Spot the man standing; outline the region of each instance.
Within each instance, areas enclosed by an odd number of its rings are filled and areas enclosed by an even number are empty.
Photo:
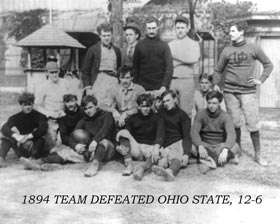
[[[100,42],[89,48],[85,57],[82,69],[82,77],[83,85],[86,90],[88,95],[94,94],[98,101],[108,104],[107,100],[109,91],[112,87],[118,83],[117,79],[116,74],[117,69],[121,66],[121,54],[119,49],[111,43],[113,30],[111,24],[103,23],[96,28],[100,38]]]
[[[214,84],[218,83],[222,74],[225,74],[224,89],[224,97],[228,113],[232,116],[234,123],[237,137],[236,140],[239,145],[241,144],[241,114],[244,113],[247,127],[250,133],[255,153],[255,161],[262,166],[267,166],[267,162],[260,156],[260,144],[259,121],[259,104],[256,92],[256,87],[262,84],[269,76],[273,69],[273,64],[260,47],[252,44],[247,44],[244,35],[247,23],[243,22],[238,22],[230,27],[230,35],[232,42],[232,46],[226,47],[222,52],[219,60],[214,78]],[[263,66],[263,71],[259,79],[254,78],[255,63],[257,59]]]
[[[41,86],[36,94],[34,108],[38,111],[45,115],[48,119],[48,123],[47,144],[49,149],[59,144],[58,139],[58,127],[59,129],[58,120],[64,115],[64,111],[63,96],[68,93],[67,87],[66,86],[62,79],[59,78],[59,68],[56,62],[51,61],[46,64],[46,71],[47,69],[49,80]]]
[[[126,42],[127,42],[127,46],[125,46],[122,50],[122,65],[126,65],[132,67],[133,61],[133,57],[135,49],[137,42],[141,36],[141,34],[140,27],[135,23],[129,23],[124,27]]]
[[[194,83],[195,65],[198,61],[200,56],[200,50],[199,43],[191,39],[187,36],[189,29],[189,20],[182,16],[178,16],[175,21],[175,26],[177,38],[169,43],[173,59],[174,71],[171,83],[171,89],[176,90],[179,94],[179,104],[182,110],[184,110],[191,118],[192,112],[194,93]]]
[[[225,112],[220,108],[220,104],[223,99],[223,94],[217,91],[211,91],[206,94],[207,105],[207,109],[200,110],[197,114],[194,121],[191,132],[193,143],[197,148],[201,164],[199,165],[199,169],[201,173],[205,174],[211,168],[215,168],[218,166],[222,166],[231,159],[235,159],[235,163],[238,163],[237,156],[238,151],[239,153],[239,146],[235,142],[236,136],[234,130],[234,126],[230,115]]]
[[[11,116],[1,129],[3,136],[1,139],[0,158],[0,168],[6,166],[4,161],[7,154],[11,147],[19,157],[24,157],[39,158],[48,154],[48,151],[44,151],[44,146],[45,140],[43,138],[47,131],[47,118],[42,114],[33,109],[34,101],[34,95],[30,93],[22,93],[19,98],[18,101],[22,109],[20,112]]]
[[[149,17],[146,22],[146,38],[138,42],[135,48],[133,59],[133,66],[135,77],[135,82],[139,84],[144,87],[146,91],[152,91],[156,89],[157,95],[161,95],[169,86],[173,72],[172,56],[168,45],[159,38],[159,27],[157,19],[153,17]]]
[[[177,102],[177,97],[174,91],[168,90],[162,94],[163,108],[161,115],[164,119],[165,125],[164,129],[165,129],[163,148],[160,149],[161,156],[157,166],[153,166],[152,169],[157,175],[161,175],[168,181],[175,181],[175,176],[179,173],[181,166],[187,166],[191,154],[191,150],[192,144],[190,134],[191,124],[191,120],[185,112],[178,107]]]

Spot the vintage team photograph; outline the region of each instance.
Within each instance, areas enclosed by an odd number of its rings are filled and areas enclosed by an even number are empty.
[[[0,0],[0,224],[143,224],[147,223],[174,224],[261,224],[266,223],[275,224],[280,222],[280,56],[280,3],[272,0]]]

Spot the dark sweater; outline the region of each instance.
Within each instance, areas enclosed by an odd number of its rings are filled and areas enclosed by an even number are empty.
[[[245,40],[238,43],[233,43],[233,45],[225,48],[222,52],[217,66],[216,72],[214,76],[214,83],[216,84],[221,80],[221,76],[225,71],[224,92],[237,93],[245,94],[250,93],[256,93],[256,85],[252,85],[248,82],[250,77],[254,77],[254,72],[256,61],[257,59],[263,66],[263,71],[259,79],[260,81],[264,82],[268,77],[271,73],[273,69],[273,64],[267,56],[259,46],[251,44],[247,44]]]
[[[64,111],[66,115],[59,119],[59,128],[62,141],[63,144],[69,146],[70,144],[69,139],[71,134],[74,130],[77,124],[84,116],[84,114],[82,110],[81,110],[79,106],[75,112],[65,109]]]
[[[139,112],[128,119],[126,126],[127,131],[128,130],[138,143],[151,145],[158,144],[161,146],[163,145],[164,133],[164,120],[160,116],[156,114],[151,111],[149,115],[148,116],[144,116]]]
[[[98,42],[98,43],[90,47],[87,52],[85,57],[81,71],[82,71],[82,77],[83,85],[84,87],[91,86],[93,85],[97,77],[99,70],[101,58],[101,42]],[[121,53],[119,49],[113,45],[114,46],[112,46],[116,54],[117,60],[117,70],[121,65]]]
[[[90,134],[91,140],[92,141],[96,141],[97,143],[104,139],[108,139],[109,140],[114,141],[115,137],[115,124],[114,119],[111,114],[111,113],[100,110],[99,109],[93,117],[84,116],[78,123],[75,128],[76,129],[81,129],[85,130]],[[69,140],[70,142],[70,147],[74,148],[78,144],[73,140],[72,135]]]
[[[191,120],[186,113],[177,106],[175,108],[171,110],[167,110],[163,109],[160,113],[163,117],[165,122],[165,132],[164,147],[166,147],[182,139],[183,143],[184,154],[186,154],[190,156],[191,152],[191,148],[192,144],[190,135],[191,121]]]
[[[219,109],[214,113],[210,113],[208,109],[204,109],[197,113],[192,128],[191,134],[193,143],[197,146],[205,144],[215,145],[224,143],[224,147],[228,148],[229,150],[234,146],[236,137],[234,126],[232,119],[229,114],[220,109]]]
[[[135,76],[135,82],[143,86],[147,90],[154,90],[158,89],[162,86],[169,87],[171,80],[173,72],[173,63],[170,49],[168,45],[157,37],[151,39],[147,37],[146,38],[138,42],[135,48],[133,59],[133,68]]]
[[[35,138],[42,137],[46,134],[48,127],[47,120],[46,116],[42,114],[35,110],[32,110],[30,113],[26,114],[22,112],[20,112],[10,117],[7,122],[3,125],[1,131],[4,136],[9,137],[11,138],[14,133],[11,129],[11,128],[16,127],[20,133],[22,135],[26,135],[32,133],[33,137]]]

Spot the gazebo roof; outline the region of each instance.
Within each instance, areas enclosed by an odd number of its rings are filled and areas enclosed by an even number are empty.
[[[83,45],[75,39],[73,38],[65,32],[59,29],[58,29],[51,25],[47,25],[43,27],[32,33],[28,36],[24,38],[16,43],[16,46],[27,47],[45,47],[74,48],[85,48],[85,46]]]

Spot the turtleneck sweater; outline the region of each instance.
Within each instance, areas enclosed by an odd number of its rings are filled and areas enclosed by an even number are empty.
[[[35,110],[33,110],[29,113],[23,113],[22,111],[16,114],[11,116],[6,123],[2,126],[1,131],[4,136],[9,137],[11,138],[14,133],[14,131],[12,131],[12,128],[15,127],[17,128],[21,135],[26,135],[32,133],[33,137],[35,138],[42,137],[46,134],[48,127],[47,123],[47,119],[44,115],[39,112]]]
[[[115,123],[111,113],[103,111],[104,110],[97,110],[97,111],[91,118],[86,115],[78,122],[75,128],[76,130],[78,129],[82,129],[87,131],[90,135],[91,141],[96,141],[97,143],[104,139],[106,139],[110,140],[114,142],[115,138]],[[77,144],[74,140],[72,136],[69,139],[69,143],[70,147],[74,149]]]
[[[68,146],[70,145],[69,139],[78,122],[84,117],[84,113],[83,112],[77,104],[77,109],[74,111],[70,111],[66,109],[64,110],[65,114],[66,115],[59,119],[59,127],[62,143]]]
[[[126,126],[127,131],[128,130],[138,143],[151,145],[158,144],[161,146],[163,145],[164,133],[164,123],[163,119],[159,115],[152,112],[152,111],[146,116],[143,115],[139,112],[128,119]]]
[[[221,75],[225,72],[224,88],[224,92],[235,93],[243,94],[256,93],[256,85],[251,85],[249,82],[249,78],[254,78],[255,63],[257,59],[263,66],[263,71],[259,79],[262,83],[265,81],[273,70],[273,64],[264,52],[259,46],[253,44],[249,44],[244,40],[237,43],[233,42],[232,46],[229,46],[224,49],[221,54],[214,77],[214,83],[216,84],[221,80]]]
[[[151,38],[147,37],[142,40],[138,41],[137,45],[136,45],[133,57],[133,68],[135,77],[134,79],[137,84],[139,84],[149,91],[158,89],[162,86],[169,87],[171,80],[173,72],[173,65],[171,53],[170,49],[167,43],[164,42],[158,37]]]
[[[236,136],[232,119],[229,114],[225,112],[219,108],[216,112],[212,113],[207,109],[202,110],[198,112],[195,118],[191,131],[192,141],[195,146],[204,145],[204,143],[212,145],[216,145],[224,142],[224,146],[230,150],[234,145],[235,143]]]
[[[160,113],[163,118],[164,118],[165,124],[164,128],[165,130],[164,147],[166,147],[180,140],[182,140],[183,147],[184,151],[184,154],[186,154],[190,156],[192,143],[190,135],[191,121],[191,120],[187,114],[177,106],[176,107],[170,110],[163,109]]]

